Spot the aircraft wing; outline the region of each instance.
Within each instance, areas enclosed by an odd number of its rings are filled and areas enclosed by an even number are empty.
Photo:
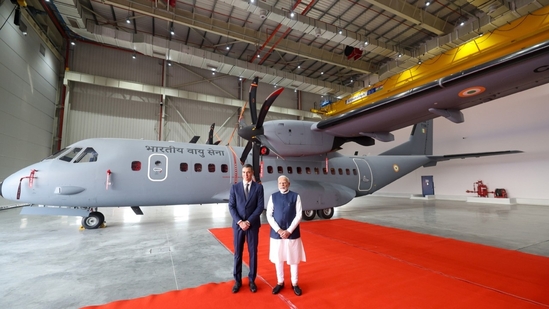
[[[523,151],[515,150],[508,150],[506,151],[484,152],[477,153],[455,154],[450,155],[432,156],[432,155],[427,157],[431,160],[428,164],[424,165],[424,167],[431,166],[435,166],[437,162],[450,160],[455,159],[462,159],[466,158],[477,157],[501,155],[514,154],[519,153],[523,153]]]
[[[368,105],[362,106],[343,114],[323,120],[313,126],[313,130],[322,131],[334,136],[350,137],[355,136],[377,136],[424,121],[438,117],[443,116],[455,122],[463,122],[463,116],[461,110],[544,84],[549,82],[549,41],[533,47],[460,72],[431,82],[402,93],[396,93],[391,96]]]

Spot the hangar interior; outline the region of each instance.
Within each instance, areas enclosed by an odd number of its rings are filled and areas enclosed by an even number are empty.
[[[211,124],[216,123],[216,139],[239,146],[246,142],[233,135],[241,106],[246,100],[251,77],[261,73],[258,98],[260,102],[276,87],[286,87],[266,118],[320,120],[320,116],[309,110],[376,82],[547,5],[547,1],[432,1],[403,1],[400,8],[391,8],[391,1],[260,1],[254,5],[244,1],[176,1],[175,8],[160,1],[57,1],[50,2],[30,0],[22,11],[19,25],[14,24],[15,3],[0,1],[0,101],[0,180],[74,142],[91,137],[119,137],[137,139],[187,141],[197,134],[204,143]],[[513,155],[453,161],[415,171],[369,197],[360,198],[336,210],[335,218],[347,218],[540,255],[549,256],[547,221],[549,214],[549,193],[545,188],[545,179],[549,172],[549,124],[546,120],[549,85],[541,86],[464,110],[465,122],[457,125],[439,117],[434,120],[434,154],[448,154],[516,149],[525,152]],[[231,280],[232,255],[211,238],[206,229],[230,226],[230,217],[224,204],[157,207],[145,208],[145,216],[136,216],[127,208],[110,209],[107,229],[79,232],[80,218],[21,216],[15,202],[0,198],[2,239],[0,304],[7,308],[72,308],[197,286],[205,283]],[[491,190],[504,187],[517,204],[467,203],[474,181],[483,180]],[[396,141],[367,147],[346,143],[341,154],[376,155],[409,138],[410,127],[394,132]],[[410,195],[421,194],[421,175],[434,176],[436,200],[411,200]],[[154,86],[177,91],[171,95],[159,95]],[[359,58],[351,61],[345,54],[348,45]],[[206,267],[199,262],[203,256],[214,256]],[[145,254],[153,248],[159,254]]]

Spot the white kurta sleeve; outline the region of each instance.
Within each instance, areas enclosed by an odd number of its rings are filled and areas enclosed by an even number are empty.
[[[271,195],[267,204],[267,209],[266,214],[267,220],[269,224],[276,233],[280,228],[273,216],[274,211],[274,207],[272,199],[272,197]]]
[[[298,194],[296,202],[296,217],[293,219],[291,224],[287,230],[291,233],[296,229],[300,222],[302,218],[302,206],[300,197]]]

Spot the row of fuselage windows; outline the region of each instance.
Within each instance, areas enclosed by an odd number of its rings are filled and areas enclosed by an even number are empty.
[[[294,170],[296,174],[311,174],[320,175],[321,173],[325,175],[331,174],[332,175],[357,175],[357,169],[341,168],[329,168],[329,170],[325,168],[313,167],[303,167],[299,166],[295,168],[291,166],[286,166],[286,174],[294,174]],[[275,173],[275,167],[276,169],[276,173],[281,174],[285,173],[283,166],[267,166],[266,170],[269,175]],[[190,172],[190,167],[188,163],[180,163],[179,168],[181,172]],[[203,163],[195,163],[191,168],[196,172],[203,172]],[[132,164],[132,171],[139,171],[141,168],[141,162],[135,160]],[[216,172],[216,165],[211,163],[207,165],[207,171],[211,173]],[[220,171],[223,173],[228,173],[229,169],[228,164],[220,164]]]

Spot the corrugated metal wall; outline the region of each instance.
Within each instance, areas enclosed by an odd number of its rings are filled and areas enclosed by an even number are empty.
[[[0,24],[6,22],[0,32],[0,181],[14,172],[46,157],[51,154],[52,136],[56,100],[59,86],[59,72],[62,68],[60,63],[47,48],[43,56],[40,52],[41,41],[32,28],[28,26],[26,37],[13,23],[13,18],[6,19],[9,15],[13,7],[9,2],[5,2],[0,8]],[[0,198],[0,205],[13,205],[14,202]]]
[[[70,96],[70,113],[65,135],[65,145],[87,138],[96,137],[111,137],[138,138],[158,140],[161,134],[163,140],[188,141],[195,135],[201,136],[199,143],[206,143],[211,123],[216,123],[216,140],[221,140],[225,145],[233,133],[239,117],[238,108],[171,97],[163,100],[162,96],[81,83],[71,83]],[[175,64],[168,66],[165,61],[140,55],[133,59],[132,52],[98,46],[93,44],[79,43],[72,53],[70,69],[76,72],[182,90],[235,99],[248,100],[250,80],[243,81],[240,90],[238,78],[230,76],[218,76],[207,70],[185,67]],[[286,89],[275,103],[275,106],[297,109],[297,95],[292,89]],[[276,88],[260,83],[257,95],[257,102],[261,103]],[[164,125],[159,129],[161,113],[160,102],[164,103],[165,111]],[[288,119],[287,115],[270,113],[266,119]],[[239,145],[239,139],[236,133],[230,144]],[[251,122],[248,108],[244,115],[247,124]],[[313,102],[304,105],[304,110],[308,110],[313,106]]]

